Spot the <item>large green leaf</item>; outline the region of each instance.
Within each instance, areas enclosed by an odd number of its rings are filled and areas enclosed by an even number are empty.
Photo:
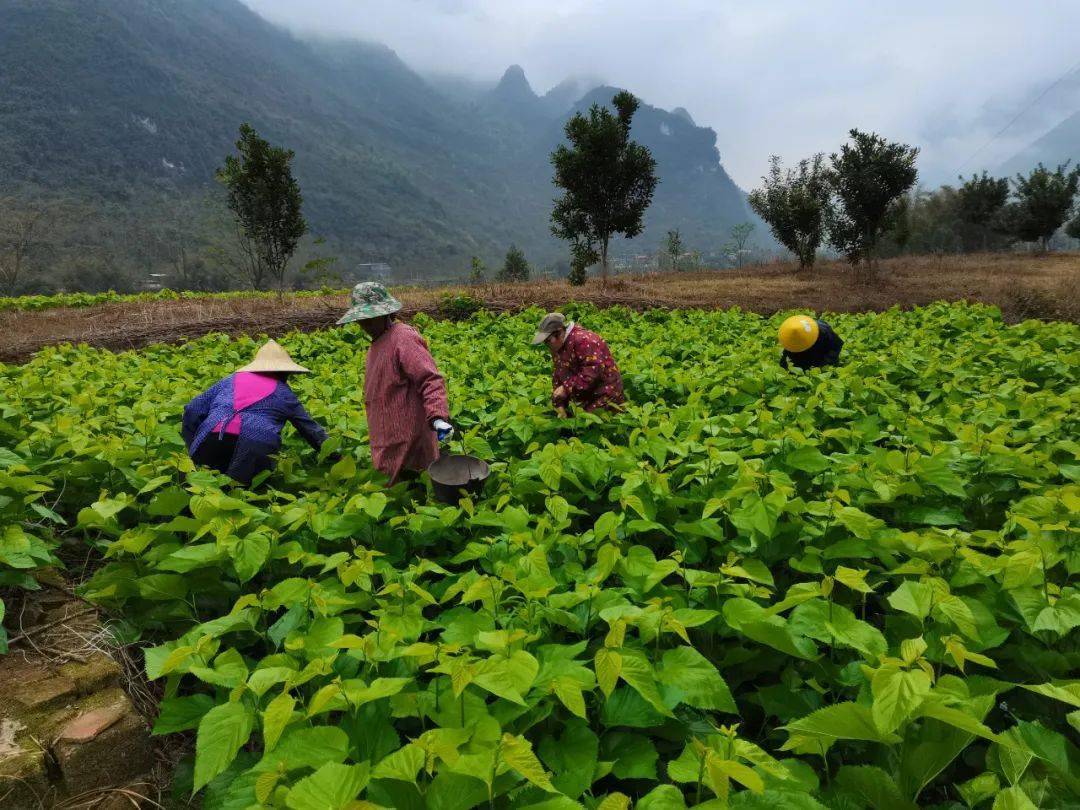
[[[864,805],[880,810],[916,810],[916,805],[904,797],[891,776],[880,768],[872,766],[854,766],[844,765],[837,771],[836,782],[844,792],[854,795]]]
[[[215,705],[215,700],[210,696],[203,693],[185,697],[173,697],[164,699],[159,706],[159,713],[153,728],[153,735],[164,735],[197,728],[201,720]]]
[[[829,743],[839,740],[860,740],[883,743],[893,743],[900,740],[897,736],[880,730],[875,722],[870,709],[860,704],[849,702],[843,702],[827,706],[783,727],[792,738],[814,738]],[[791,748],[790,741],[783,748]]]
[[[194,771],[194,791],[198,791],[216,776],[224,771],[250,736],[254,719],[249,709],[241,703],[228,702],[210,709],[199,722],[196,740],[196,751]]]
[[[716,667],[695,649],[691,647],[679,647],[665,651],[657,675],[660,684],[664,687],[665,701],[669,706],[685,703],[696,708],[728,712],[736,715],[738,711],[729,689]]]
[[[367,784],[369,776],[367,763],[352,766],[336,763],[327,763],[319,768],[315,773],[302,779],[293,786],[286,797],[286,804],[292,810],[342,810],[354,799]]]

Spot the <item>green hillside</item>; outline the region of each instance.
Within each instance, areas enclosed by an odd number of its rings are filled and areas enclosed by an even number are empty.
[[[567,91],[536,97],[521,71],[477,101],[449,97],[418,76],[385,47],[355,42],[304,41],[272,25],[235,0],[0,0],[0,197],[60,199],[104,222],[93,231],[116,230],[139,256],[136,271],[159,268],[170,256],[135,234],[175,220],[205,237],[207,215],[191,216],[192,202],[217,194],[212,173],[232,147],[239,122],[250,121],[266,138],[296,150],[295,166],[312,230],[347,261],[388,261],[403,275],[459,271],[475,253],[493,262],[515,241],[540,265],[562,257],[565,249],[550,236],[547,217],[553,195],[547,155],[562,136]],[[643,105],[635,134],[656,152],[661,178],[656,205],[634,250],[657,246],[669,227],[682,227],[703,251],[719,246],[729,225],[748,218],[741,194],[720,167],[713,131],[693,126],[687,118]],[[94,238],[71,223],[86,221],[80,214],[63,223],[65,249]],[[97,273],[101,275],[129,255],[121,245]],[[609,101],[614,90],[606,88],[589,93],[587,100]],[[496,95],[509,90],[517,95],[500,101]]]

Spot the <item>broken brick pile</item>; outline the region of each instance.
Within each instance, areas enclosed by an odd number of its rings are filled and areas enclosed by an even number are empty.
[[[68,797],[107,796],[107,790],[137,783],[153,769],[154,751],[147,725],[121,686],[122,669],[111,656],[96,651],[61,664],[29,647],[19,647],[0,657],[0,806],[6,810],[48,807]]]

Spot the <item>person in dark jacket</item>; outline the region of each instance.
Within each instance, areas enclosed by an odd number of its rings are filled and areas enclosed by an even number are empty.
[[[826,322],[803,316],[793,316],[784,321],[779,330],[779,339],[783,349],[780,363],[786,370],[790,363],[803,370],[817,367],[838,365],[843,341]]]
[[[190,401],[184,409],[181,433],[193,462],[223,472],[246,487],[257,474],[273,467],[272,455],[280,449],[282,430],[286,422],[291,422],[303,438],[315,449],[319,449],[327,437],[325,430],[311,418],[287,383],[289,374],[308,373],[308,369],[295,363],[280,345],[270,339],[258,352],[254,360]]]

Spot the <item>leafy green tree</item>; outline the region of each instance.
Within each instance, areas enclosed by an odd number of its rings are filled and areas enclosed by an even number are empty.
[[[300,240],[307,231],[307,224],[301,212],[302,196],[291,169],[294,151],[272,146],[245,122],[240,128],[240,137],[236,144],[239,154],[226,157],[224,166],[217,171],[217,179],[227,190],[227,205],[235,216],[238,238],[244,258],[243,265],[248,280],[254,289],[263,289],[268,280],[273,280],[279,290],[283,287],[286,268]]]
[[[981,176],[973,174],[969,181],[961,177],[961,185],[956,191],[956,215],[963,227],[961,237],[967,250],[979,249],[986,250],[991,246],[991,241],[1000,222],[1001,212],[1009,197],[1009,183],[1007,178],[992,178],[984,171]]]
[[[554,170],[554,183],[564,192],[555,202],[551,217],[553,233],[560,238],[585,245],[586,249],[597,252],[601,266],[601,276],[605,283],[608,275],[608,251],[610,239],[617,233],[631,239],[643,230],[643,216],[651,201],[656,186],[655,161],[647,148],[630,140],[631,122],[640,102],[631,94],[622,90],[612,98],[616,113],[594,104],[586,115],[576,114],[565,124],[565,133],[570,145],[562,144],[550,155]]]
[[[469,280],[474,284],[482,282],[485,278],[486,274],[486,267],[481,259],[476,256],[471,256],[471,262]]]
[[[942,255],[946,253],[957,253],[963,250],[962,234],[965,228],[958,215],[958,193],[956,189],[947,185],[932,191],[916,189],[897,200],[892,226],[880,242],[876,252],[879,257],[904,253]]]
[[[750,192],[749,203],[752,209],[767,222],[775,238],[795,255],[799,262],[799,270],[811,269],[815,261],[817,251],[824,238],[831,202],[831,193],[828,173],[824,165],[824,155],[818,154],[812,158],[800,161],[796,169],[782,170],[780,158],[776,155],[771,158],[769,175],[763,177],[763,187]]]
[[[666,251],[669,255],[671,268],[673,270],[680,270],[680,257],[684,252],[684,245],[679,229],[667,231],[666,240]]]
[[[507,282],[520,282],[528,280],[530,270],[524,252],[512,244],[507,253],[502,267],[497,274],[497,280]]]
[[[573,286],[582,286],[586,283],[588,276],[587,268],[597,261],[597,253],[582,242],[574,242],[571,251],[571,268],[567,281]]]
[[[1026,177],[1018,173],[1013,180],[1014,201],[1005,206],[1002,213],[1003,230],[1015,241],[1038,242],[1042,251],[1047,250],[1050,238],[1067,220],[1072,210],[1080,181],[1080,166],[1069,170],[1069,161],[1050,171],[1041,163]]]
[[[1068,222],[1065,227],[1065,232],[1068,237],[1075,239],[1080,239],[1080,214]]]
[[[902,143],[887,141],[879,135],[851,129],[851,142],[843,145],[840,152],[830,155],[829,183],[838,204],[829,212],[829,242],[856,266],[862,262],[869,273],[873,271],[876,248],[884,233],[892,227],[903,210],[903,197],[915,184],[917,176],[916,160],[919,150]]]

